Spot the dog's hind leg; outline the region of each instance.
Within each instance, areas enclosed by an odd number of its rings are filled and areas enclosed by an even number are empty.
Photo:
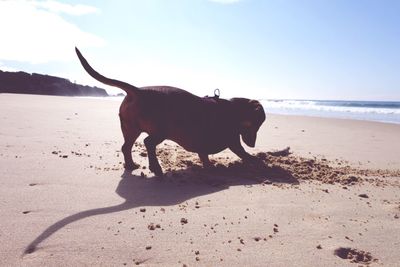
[[[200,153],[198,154],[200,159],[202,163],[204,168],[209,168],[213,166],[210,161],[207,154]]]
[[[156,146],[161,143],[164,139],[159,137],[149,135],[149,136],[144,139],[144,143],[146,147],[148,155],[149,165],[149,169],[157,176],[162,176],[163,174],[162,170],[157,158],[156,153]]]
[[[121,119],[121,127],[124,139],[124,143],[122,146],[121,150],[124,156],[125,165],[124,163],[124,165],[125,169],[130,170],[134,170],[140,167],[139,165],[134,163],[132,157],[132,148],[134,143],[140,134],[141,133],[139,130],[135,129],[131,126],[127,126]]]

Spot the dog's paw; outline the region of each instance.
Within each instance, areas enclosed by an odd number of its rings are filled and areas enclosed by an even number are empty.
[[[202,165],[204,169],[211,169],[215,167],[215,165],[214,164],[210,162],[205,162],[207,163],[203,163]]]
[[[160,177],[163,176],[163,172],[160,166],[159,165],[155,166],[150,165],[149,167],[150,171],[152,171],[155,175]]]
[[[141,165],[131,162],[133,163],[126,163],[124,164],[124,168],[129,171],[132,171],[139,168],[140,166]]]

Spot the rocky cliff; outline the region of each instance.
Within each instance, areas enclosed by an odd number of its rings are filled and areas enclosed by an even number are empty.
[[[32,94],[48,95],[71,96],[108,96],[107,92],[103,89],[97,87],[85,86],[73,83],[66,79],[58,77],[33,73],[33,74],[22,72],[4,72],[0,70],[0,93],[9,93]]]

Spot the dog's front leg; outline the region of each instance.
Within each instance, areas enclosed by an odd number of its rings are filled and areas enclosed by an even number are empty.
[[[144,143],[146,147],[148,155],[149,165],[149,169],[157,176],[163,176],[163,173],[160,165],[157,158],[156,153],[156,146],[164,140],[164,138],[158,138],[154,136],[149,136],[144,139]]]
[[[249,163],[256,163],[260,160],[258,158],[246,152],[240,142],[240,137],[238,137],[229,147],[229,149],[244,161],[244,162]]]

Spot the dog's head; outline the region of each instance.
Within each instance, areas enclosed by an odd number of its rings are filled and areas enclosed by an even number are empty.
[[[254,147],[256,141],[257,133],[260,127],[265,120],[266,116],[263,108],[259,101],[255,100],[252,100],[244,98],[233,98],[230,100],[234,105],[235,111],[238,117],[239,127],[239,131],[244,142],[244,143],[250,147]]]

